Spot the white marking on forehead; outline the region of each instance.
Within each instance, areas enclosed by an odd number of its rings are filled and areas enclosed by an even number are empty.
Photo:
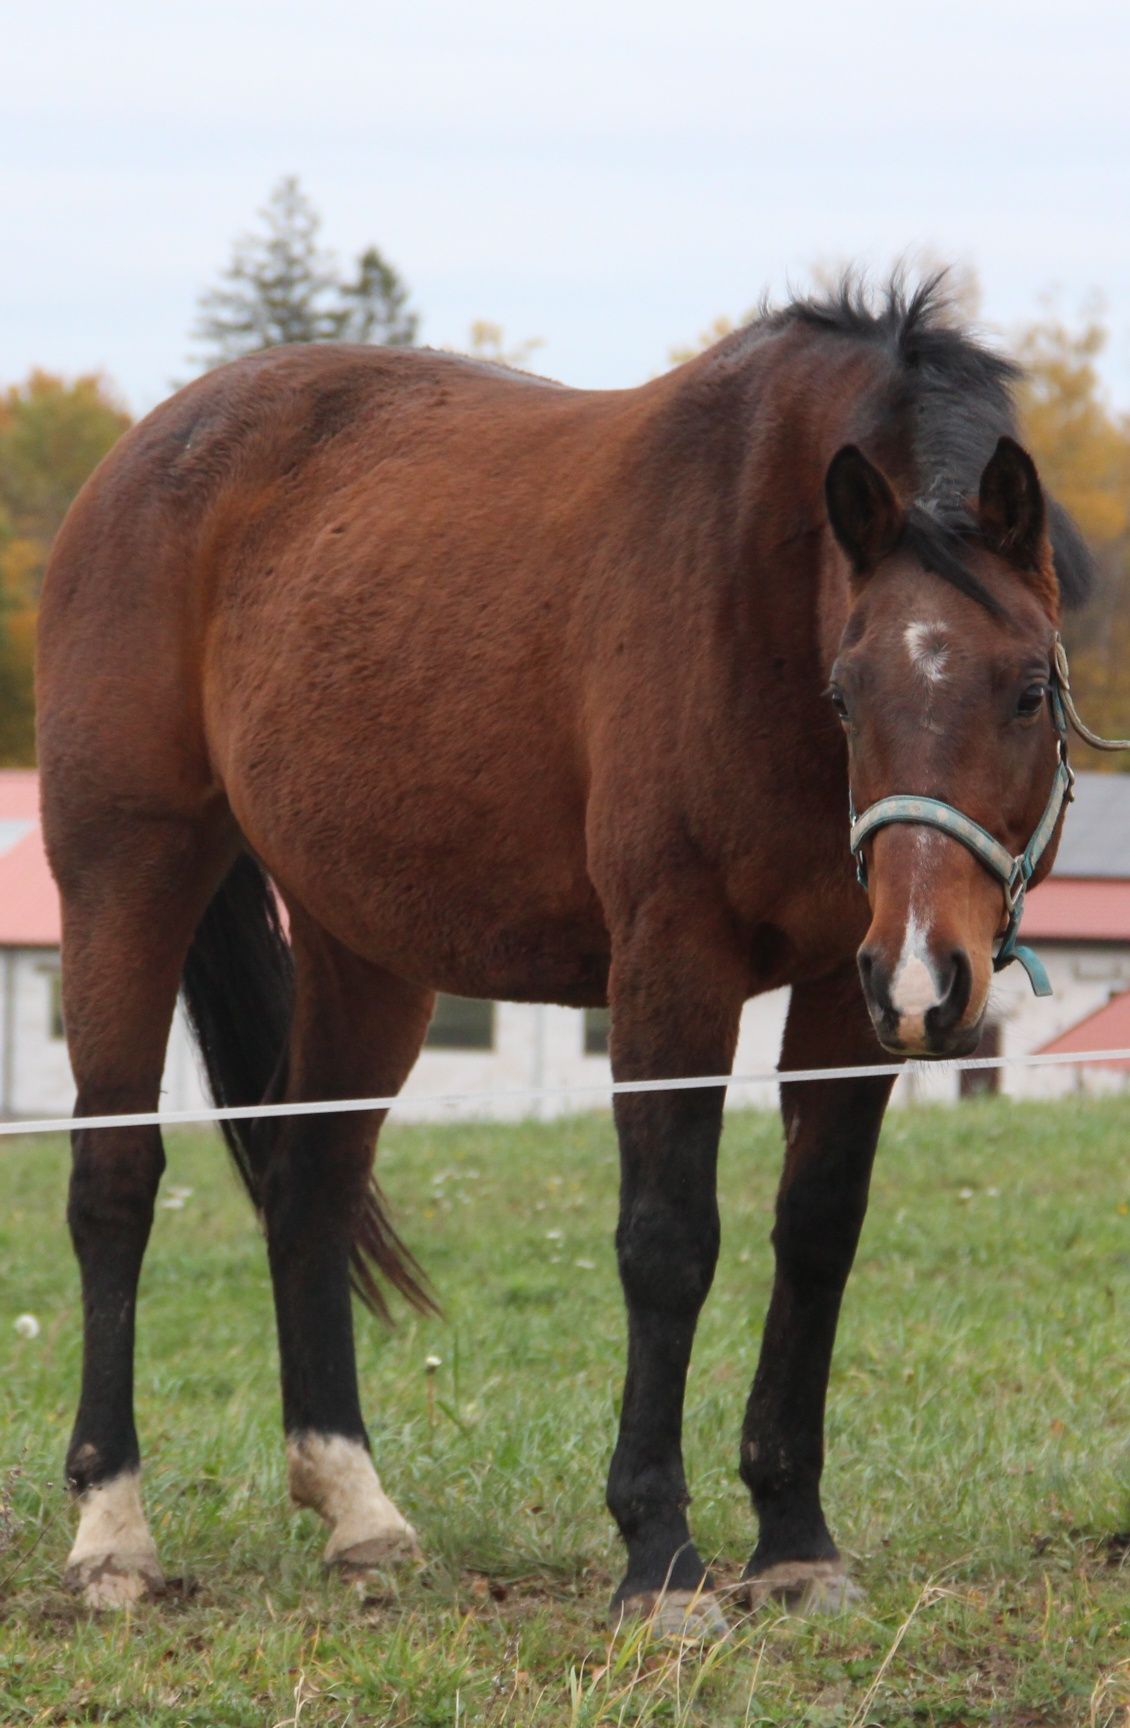
[[[948,646],[945,634],[945,626],[939,621],[913,621],[905,627],[904,638],[912,665],[922,676],[932,683],[941,682],[944,676],[948,655]]]

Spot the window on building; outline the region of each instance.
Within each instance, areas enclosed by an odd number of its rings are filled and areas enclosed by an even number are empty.
[[[962,1069],[959,1078],[959,1095],[962,1099],[975,1096],[996,1094],[1000,1091],[1001,1069]],[[975,1054],[980,1057],[1000,1057],[1002,1050],[1001,1026],[999,1022],[988,1021],[985,1026]]]
[[[610,1011],[606,1008],[584,1010],[583,1050],[586,1056],[604,1056],[608,1054],[610,1025]]]
[[[65,1037],[62,1008],[61,977],[58,968],[43,968],[48,988],[48,1037],[54,1041],[62,1041]]]
[[[434,1014],[426,1037],[426,1047],[463,1050],[491,1050],[494,1046],[495,1005],[491,1002],[440,994],[437,998]]]

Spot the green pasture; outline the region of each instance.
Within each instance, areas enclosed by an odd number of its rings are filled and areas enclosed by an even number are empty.
[[[147,1504],[170,1586],[164,1598],[126,1614],[92,1617],[58,1586],[72,1523],[60,1476],[77,1386],[80,1308],[63,1215],[67,1152],[60,1139],[0,1143],[0,1724],[122,1724],[144,1728],[551,1728],[623,1724],[786,1725],[1124,1728],[1130,1720],[1130,1160],[1130,1104],[1118,1100],[1015,1106],[999,1100],[892,1113],[881,1150],[869,1218],[845,1306],[830,1398],[826,1498],[833,1527],[868,1594],[863,1609],[823,1623],[763,1614],[704,1655],[611,1636],[604,1614],[620,1557],[602,1495],[623,1370],[622,1312],[611,1249],[617,1173],[610,1121],[600,1114],[549,1125],[389,1128],[381,1172],[402,1229],[429,1269],[446,1311],[442,1321],[401,1314],[395,1332],[357,1315],[362,1380],[381,1477],[427,1545],[423,1569],[353,1587],[321,1573],[321,1528],[286,1505],[272,1319],[262,1242],[217,1140],[195,1132],[171,1136],[164,1194],[183,1203],[159,1210],[143,1283],[137,1385]],[[736,1471],[737,1434],[771,1279],[768,1237],[780,1146],[775,1118],[733,1110],[723,1140],[722,1261],[701,1330],[687,1396],[687,1452],[699,1546],[733,1579],[750,1549],[752,1525]],[[41,1329],[29,1339],[13,1323],[27,1312]]]

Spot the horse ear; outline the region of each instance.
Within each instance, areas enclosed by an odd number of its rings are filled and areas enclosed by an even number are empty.
[[[845,445],[832,459],[825,478],[825,495],[829,521],[837,540],[852,562],[858,575],[868,574],[895,548],[904,526],[904,514],[886,477],[855,445]]]
[[[981,477],[979,492],[979,516],[982,535],[990,549],[1022,569],[1032,570],[1040,567],[1044,546],[1046,512],[1042,488],[1034,462],[1025,450],[1010,437],[1002,436]]]

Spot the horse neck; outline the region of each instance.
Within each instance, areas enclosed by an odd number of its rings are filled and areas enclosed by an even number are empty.
[[[852,602],[847,567],[827,525],[823,481],[833,454],[878,419],[874,405],[891,372],[883,353],[840,337],[790,330],[751,344],[740,365],[733,366],[724,411],[733,417],[740,447],[725,469],[707,455],[704,470],[713,462],[714,476],[700,491],[710,491],[713,511],[709,534],[698,535],[715,553],[705,585],[711,590],[711,660],[756,704],[759,684],[777,679],[787,670],[791,685],[798,678],[818,697],[824,688]],[[896,419],[889,430],[888,471],[897,474],[902,458]],[[710,439],[700,437],[699,450],[710,453]]]

